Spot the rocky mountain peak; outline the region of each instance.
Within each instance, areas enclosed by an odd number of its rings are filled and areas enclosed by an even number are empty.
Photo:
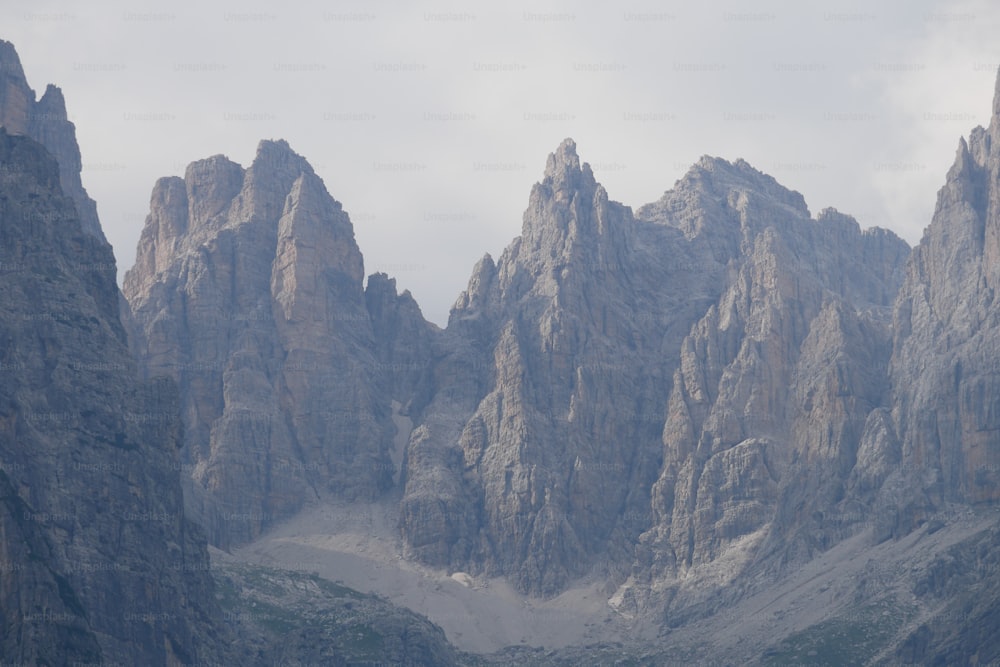
[[[58,118],[63,119],[67,118],[67,111],[65,99],[61,88],[53,84],[47,84],[45,92],[39,102],[39,107],[47,113],[51,114],[53,118]]]
[[[585,251],[585,247],[604,244],[609,232],[614,232],[614,220],[625,215],[625,207],[609,201],[605,189],[596,182],[590,164],[580,162],[573,139],[565,139],[547,159],[543,180],[533,187],[523,221],[521,256],[530,263],[540,261],[544,263],[552,261],[563,262],[574,256],[593,253],[595,248]]]
[[[366,302],[363,261],[349,217],[306,160],[282,140],[259,143],[256,156],[247,170],[220,154],[190,164],[183,178],[161,179],[152,193],[150,213],[138,244],[136,265],[127,273],[123,287],[132,314],[129,325],[139,359],[150,375],[167,374],[177,379],[184,392],[184,460],[193,467],[185,500],[217,544],[228,545],[256,537],[265,525],[297,510],[309,498],[327,494],[346,498],[375,497],[392,484],[390,405],[383,387],[406,385],[393,364],[411,365],[408,344],[376,346],[369,307],[379,306],[379,330],[416,340],[423,336],[423,319],[409,296],[396,297],[394,284],[381,289],[377,278]],[[402,361],[376,359],[375,354],[402,356]],[[237,510],[247,518],[236,521],[225,518]]]
[[[302,173],[314,174],[313,169],[306,159],[292,149],[285,139],[276,140],[261,140],[258,145],[255,157],[251,165],[250,169],[259,175],[268,177],[280,175],[296,178]]]
[[[28,126],[29,116],[34,100],[34,93],[28,86],[19,57],[12,43],[0,40],[0,125],[4,126],[10,134],[28,134]]]
[[[29,87],[18,55],[13,45],[0,39],[0,125],[6,128],[9,133],[27,135],[44,146],[58,160],[61,186],[72,199],[80,215],[81,222],[85,231],[101,240],[105,239],[98,218],[95,202],[87,195],[81,180],[82,162],[73,124],[68,119],[65,101],[60,89],[52,84],[48,85],[42,99],[36,102],[35,92]]]
[[[185,171],[184,181],[190,224],[194,227],[205,225],[213,218],[226,210],[235,196],[240,192],[244,182],[245,172],[241,166],[222,155],[217,155],[190,164]]]
[[[597,185],[589,163],[582,164],[577,153],[575,140],[568,138],[563,140],[557,149],[548,156],[541,186],[544,192],[548,195],[559,201],[569,202],[577,192],[591,194]]]
[[[566,138],[560,144],[555,151],[548,156],[545,171],[545,177],[557,181],[564,180],[567,176],[571,177],[574,173],[582,171],[575,141],[571,138]]]
[[[680,182],[680,187],[697,189],[728,197],[731,201],[739,202],[739,194],[752,193],[758,197],[788,209],[793,214],[809,217],[810,213],[803,196],[796,191],[790,190],[779,183],[773,177],[758,170],[745,160],[740,158],[733,162],[717,157],[703,156]]]

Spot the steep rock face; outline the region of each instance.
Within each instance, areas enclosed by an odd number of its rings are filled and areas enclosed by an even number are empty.
[[[658,588],[683,595],[673,601],[675,608],[698,602],[705,589],[687,595],[679,581],[689,572],[705,574],[725,558],[729,571],[705,577],[727,586],[750,564],[780,550],[779,562],[801,562],[848,533],[850,524],[864,523],[867,515],[852,516],[838,506],[844,478],[856,467],[858,440],[870,411],[883,405],[889,353],[888,309],[896,291],[908,250],[904,242],[880,229],[863,233],[853,219],[828,210],[812,221],[804,210],[797,214],[755,213],[751,200],[736,202],[743,230],[743,254],[731,264],[727,290],[694,327],[683,345],[663,431],[663,468],[652,493],[654,526],[643,538],[637,569]]]
[[[74,203],[84,230],[100,239],[105,240],[98,218],[96,204],[87,194],[81,182],[82,161],[73,123],[69,122],[62,92],[58,87],[50,84],[40,100],[36,101],[34,92],[27,83],[19,57],[11,43],[0,40],[0,125],[10,133],[27,135],[45,146],[58,162],[61,187]]]
[[[454,309],[445,335],[454,350],[436,362],[434,396],[408,447],[402,529],[410,554],[431,563],[507,575],[523,590],[551,594],[597,563],[621,581],[633,556],[643,577],[674,577],[684,568],[719,558],[729,545],[770,525],[792,498],[816,492],[820,479],[800,487],[780,479],[785,468],[831,468],[825,480],[850,473],[867,414],[882,404],[889,348],[888,310],[898,288],[908,247],[890,232],[861,230],[854,220],[829,209],[813,221],[801,197],[745,163],[704,158],[659,201],[633,212],[609,199],[567,139],[549,159],[543,181],[533,189],[522,232],[497,263],[484,257]]]
[[[897,646],[893,658],[902,663],[941,665],[972,663],[988,664],[1000,658],[1000,639],[996,631],[1000,626],[1000,578],[996,575],[1000,567],[1000,527],[990,529],[944,552],[923,572],[913,588],[913,594],[936,603],[938,612],[919,625]]]
[[[657,298],[657,289],[678,270],[656,260],[643,242],[659,233],[665,244],[678,241],[681,234],[663,230],[638,230],[630,210],[609,200],[587,165],[582,166],[569,139],[549,158],[543,181],[533,188],[521,235],[496,263],[488,255],[477,266],[468,288],[453,308],[446,336],[450,350],[435,366],[434,397],[407,448],[406,483],[400,523],[410,554],[431,563],[509,576],[523,590],[547,593],[559,590],[571,577],[581,574],[614,542],[620,548],[633,535],[648,502],[644,495],[657,466],[656,424],[666,376],[661,364],[645,368],[640,351],[661,348],[664,332],[651,333],[669,305]],[[650,322],[635,324],[640,312]],[[620,520],[629,511],[631,523]]]
[[[639,214],[683,230],[707,255],[727,262],[721,297],[706,308],[681,345],[662,432],[662,467],[651,493],[652,525],[639,541],[633,574],[612,599],[623,612],[652,590],[657,605],[668,605],[671,624],[722,603],[715,595],[725,586],[735,596],[734,581],[751,565],[777,553],[773,563],[801,562],[842,536],[867,516],[850,521],[838,506],[841,480],[854,469],[858,441],[869,412],[883,404],[889,348],[888,311],[899,285],[908,249],[903,241],[883,230],[862,231],[853,219],[828,209],[813,221],[799,193],[790,192],[745,163],[705,159],[657,203],[640,209]]]
[[[983,503],[1000,501],[1000,364],[1000,318],[994,301],[1000,277],[1000,93],[998,89],[989,129],[978,127],[959,143],[956,159],[939,194],[934,216],[911,260],[894,315],[894,349],[891,368],[893,392],[893,438],[872,438],[874,451],[887,451],[895,458],[885,490],[879,495],[879,510],[888,534],[906,533],[927,518],[929,512],[947,502]]]
[[[214,601],[204,534],[184,516],[178,470],[177,390],[169,382],[139,383],[118,315],[118,298],[110,246],[83,229],[75,203],[61,191],[59,166],[40,144],[0,129],[0,288],[4,295],[0,308],[0,566],[0,652],[9,662],[31,664],[107,663],[169,665],[218,660],[220,647],[229,640],[217,624],[220,613]]]
[[[692,324],[722,291],[726,261],[739,247],[731,237],[730,219],[711,227],[697,224],[696,197],[676,202],[685,226],[635,218],[630,209],[610,200],[568,139],[549,157],[543,181],[533,188],[521,235],[496,263],[488,256],[481,261],[452,312],[446,336],[453,350],[436,367],[434,397],[428,408],[429,419],[418,427],[408,449],[407,484],[402,507],[402,530],[411,554],[432,563],[507,575],[526,592],[553,593],[598,562],[613,569],[629,558],[631,545],[650,522],[648,491],[658,472],[662,454],[659,442],[670,384],[681,342]]]
[[[425,324],[409,294],[397,298],[394,286],[376,282],[367,298],[363,290],[363,264],[348,217],[304,159],[282,142],[264,141],[247,171],[220,155],[191,164],[183,178],[162,178],[154,189],[134,268],[125,277],[124,293],[129,302],[132,339],[145,374],[173,376],[181,389],[184,430],[183,464],[188,477],[186,503],[207,528],[212,541],[222,546],[254,538],[268,523],[296,511],[308,498],[330,494],[343,498],[374,498],[390,487],[395,468],[390,455],[395,428],[391,418],[391,392],[381,371],[392,370],[394,364],[419,365],[385,338],[382,347],[376,347],[369,305],[381,304],[378,326],[414,335],[413,345],[419,346]]]

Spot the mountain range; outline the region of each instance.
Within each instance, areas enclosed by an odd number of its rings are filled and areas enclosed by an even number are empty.
[[[12,45],[0,41],[0,282],[4,287],[0,403],[0,656],[25,663],[264,664],[277,660],[351,664],[361,659],[423,664],[791,664],[986,664],[1000,657],[1000,312],[993,301],[1000,277],[1000,88],[988,124],[962,139],[919,246],[830,208],[813,215],[801,196],[745,162],[703,157],[657,201],[635,209],[612,200],[570,138],[558,145],[530,193],[519,236],[499,256],[478,260],[443,329],[425,320],[414,298],[385,273],[367,275],[349,214],[306,160],[282,140],[264,140],[247,168],[217,154],[155,183],[133,266],[117,289],[114,258],[80,179],[80,152],[58,87],[35,101]],[[591,583],[614,622],[597,644],[470,653],[429,607],[424,618],[313,575],[251,568],[239,555],[313,508],[377,506],[387,512],[398,547],[398,566],[472,582],[502,581],[524,600],[555,600]]]

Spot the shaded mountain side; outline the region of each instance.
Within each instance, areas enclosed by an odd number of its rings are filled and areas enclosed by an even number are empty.
[[[394,664],[446,666],[468,664],[469,656],[462,654],[449,644],[441,629],[415,613],[396,606],[374,595],[364,594],[312,574],[230,562],[213,563],[212,573],[217,585],[217,595],[226,622],[240,641],[233,647],[231,659],[246,664],[318,664],[327,665]]]
[[[139,382],[118,316],[118,296],[110,246],[83,228],[73,200],[62,192],[56,160],[39,144],[26,136],[12,136],[0,127],[0,325],[3,342],[0,379],[0,587],[0,650],[6,660],[24,664],[111,663],[160,665],[217,660],[227,639],[206,571],[208,561],[204,533],[184,516],[178,473],[177,391],[170,382]]]
[[[16,50],[11,43],[0,40],[0,123],[9,133],[26,135],[43,145],[57,159],[62,190],[71,198],[77,210],[83,230],[105,242],[105,238],[99,221],[95,202],[90,198],[83,186],[81,178],[82,162],[74,125],[68,118],[65,102],[61,89],[49,83],[41,98],[36,101],[36,94],[29,86]]]
[[[873,434],[874,447],[895,464],[876,499],[880,512],[888,516],[887,529],[891,534],[905,533],[921,523],[929,512],[947,502],[996,503],[1000,498],[1000,390],[1000,315],[994,300],[1000,277],[1000,103],[998,88],[988,129],[978,127],[959,142],[956,158],[939,193],[934,215],[913,255],[894,313],[893,329],[891,437]]]

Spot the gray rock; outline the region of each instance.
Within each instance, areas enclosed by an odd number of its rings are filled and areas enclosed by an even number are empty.
[[[326,496],[372,499],[393,484],[391,391],[382,376],[397,364],[419,364],[390,343],[395,326],[403,337],[421,329],[423,319],[407,294],[397,300],[392,286],[375,287],[370,300],[384,305],[378,324],[387,330],[381,348],[376,343],[363,285],[363,262],[347,215],[306,161],[282,142],[263,141],[249,170],[219,155],[190,165],[184,178],[160,179],[153,191],[150,211],[138,247],[136,265],[126,274],[123,291],[129,303],[128,325],[139,362],[147,376],[168,375],[181,389],[184,444],[182,452],[188,509],[206,526],[212,542],[223,547],[255,538],[269,524],[298,510],[307,499]]]
[[[29,136],[43,145],[58,161],[60,182],[63,190],[73,201],[84,230],[101,240],[105,240],[97,214],[96,204],[89,196],[83,186],[81,178],[82,164],[80,152],[76,139],[75,126],[68,119],[64,97],[60,89],[52,84],[48,85],[41,99],[36,101],[34,92],[28,85],[17,53],[11,43],[0,40],[0,124],[9,133]]]
[[[9,662],[31,664],[112,663],[162,665],[218,660],[227,639],[212,592],[205,539],[201,530],[184,516],[179,479],[177,393],[171,382],[139,382],[119,318],[113,256],[106,242],[85,231],[74,203],[61,189],[58,164],[42,146],[26,136],[12,136],[0,127],[0,324],[0,528],[0,652]]]
[[[1000,259],[1000,189],[996,184],[1000,171],[1000,90],[994,100],[994,114],[988,129],[975,128],[967,140],[961,139],[955,161],[939,194],[934,216],[910,262],[894,314],[894,348],[891,368],[893,425],[901,443],[900,461],[892,476],[893,486],[878,498],[883,512],[894,516],[894,533],[906,533],[921,523],[932,509],[947,502],[992,503],[1000,499],[1000,450],[995,434],[1000,425],[998,405],[1000,385],[1000,324],[993,301],[1000,277],[997,266]],[[892,450],[891,441],[882,448]]]

